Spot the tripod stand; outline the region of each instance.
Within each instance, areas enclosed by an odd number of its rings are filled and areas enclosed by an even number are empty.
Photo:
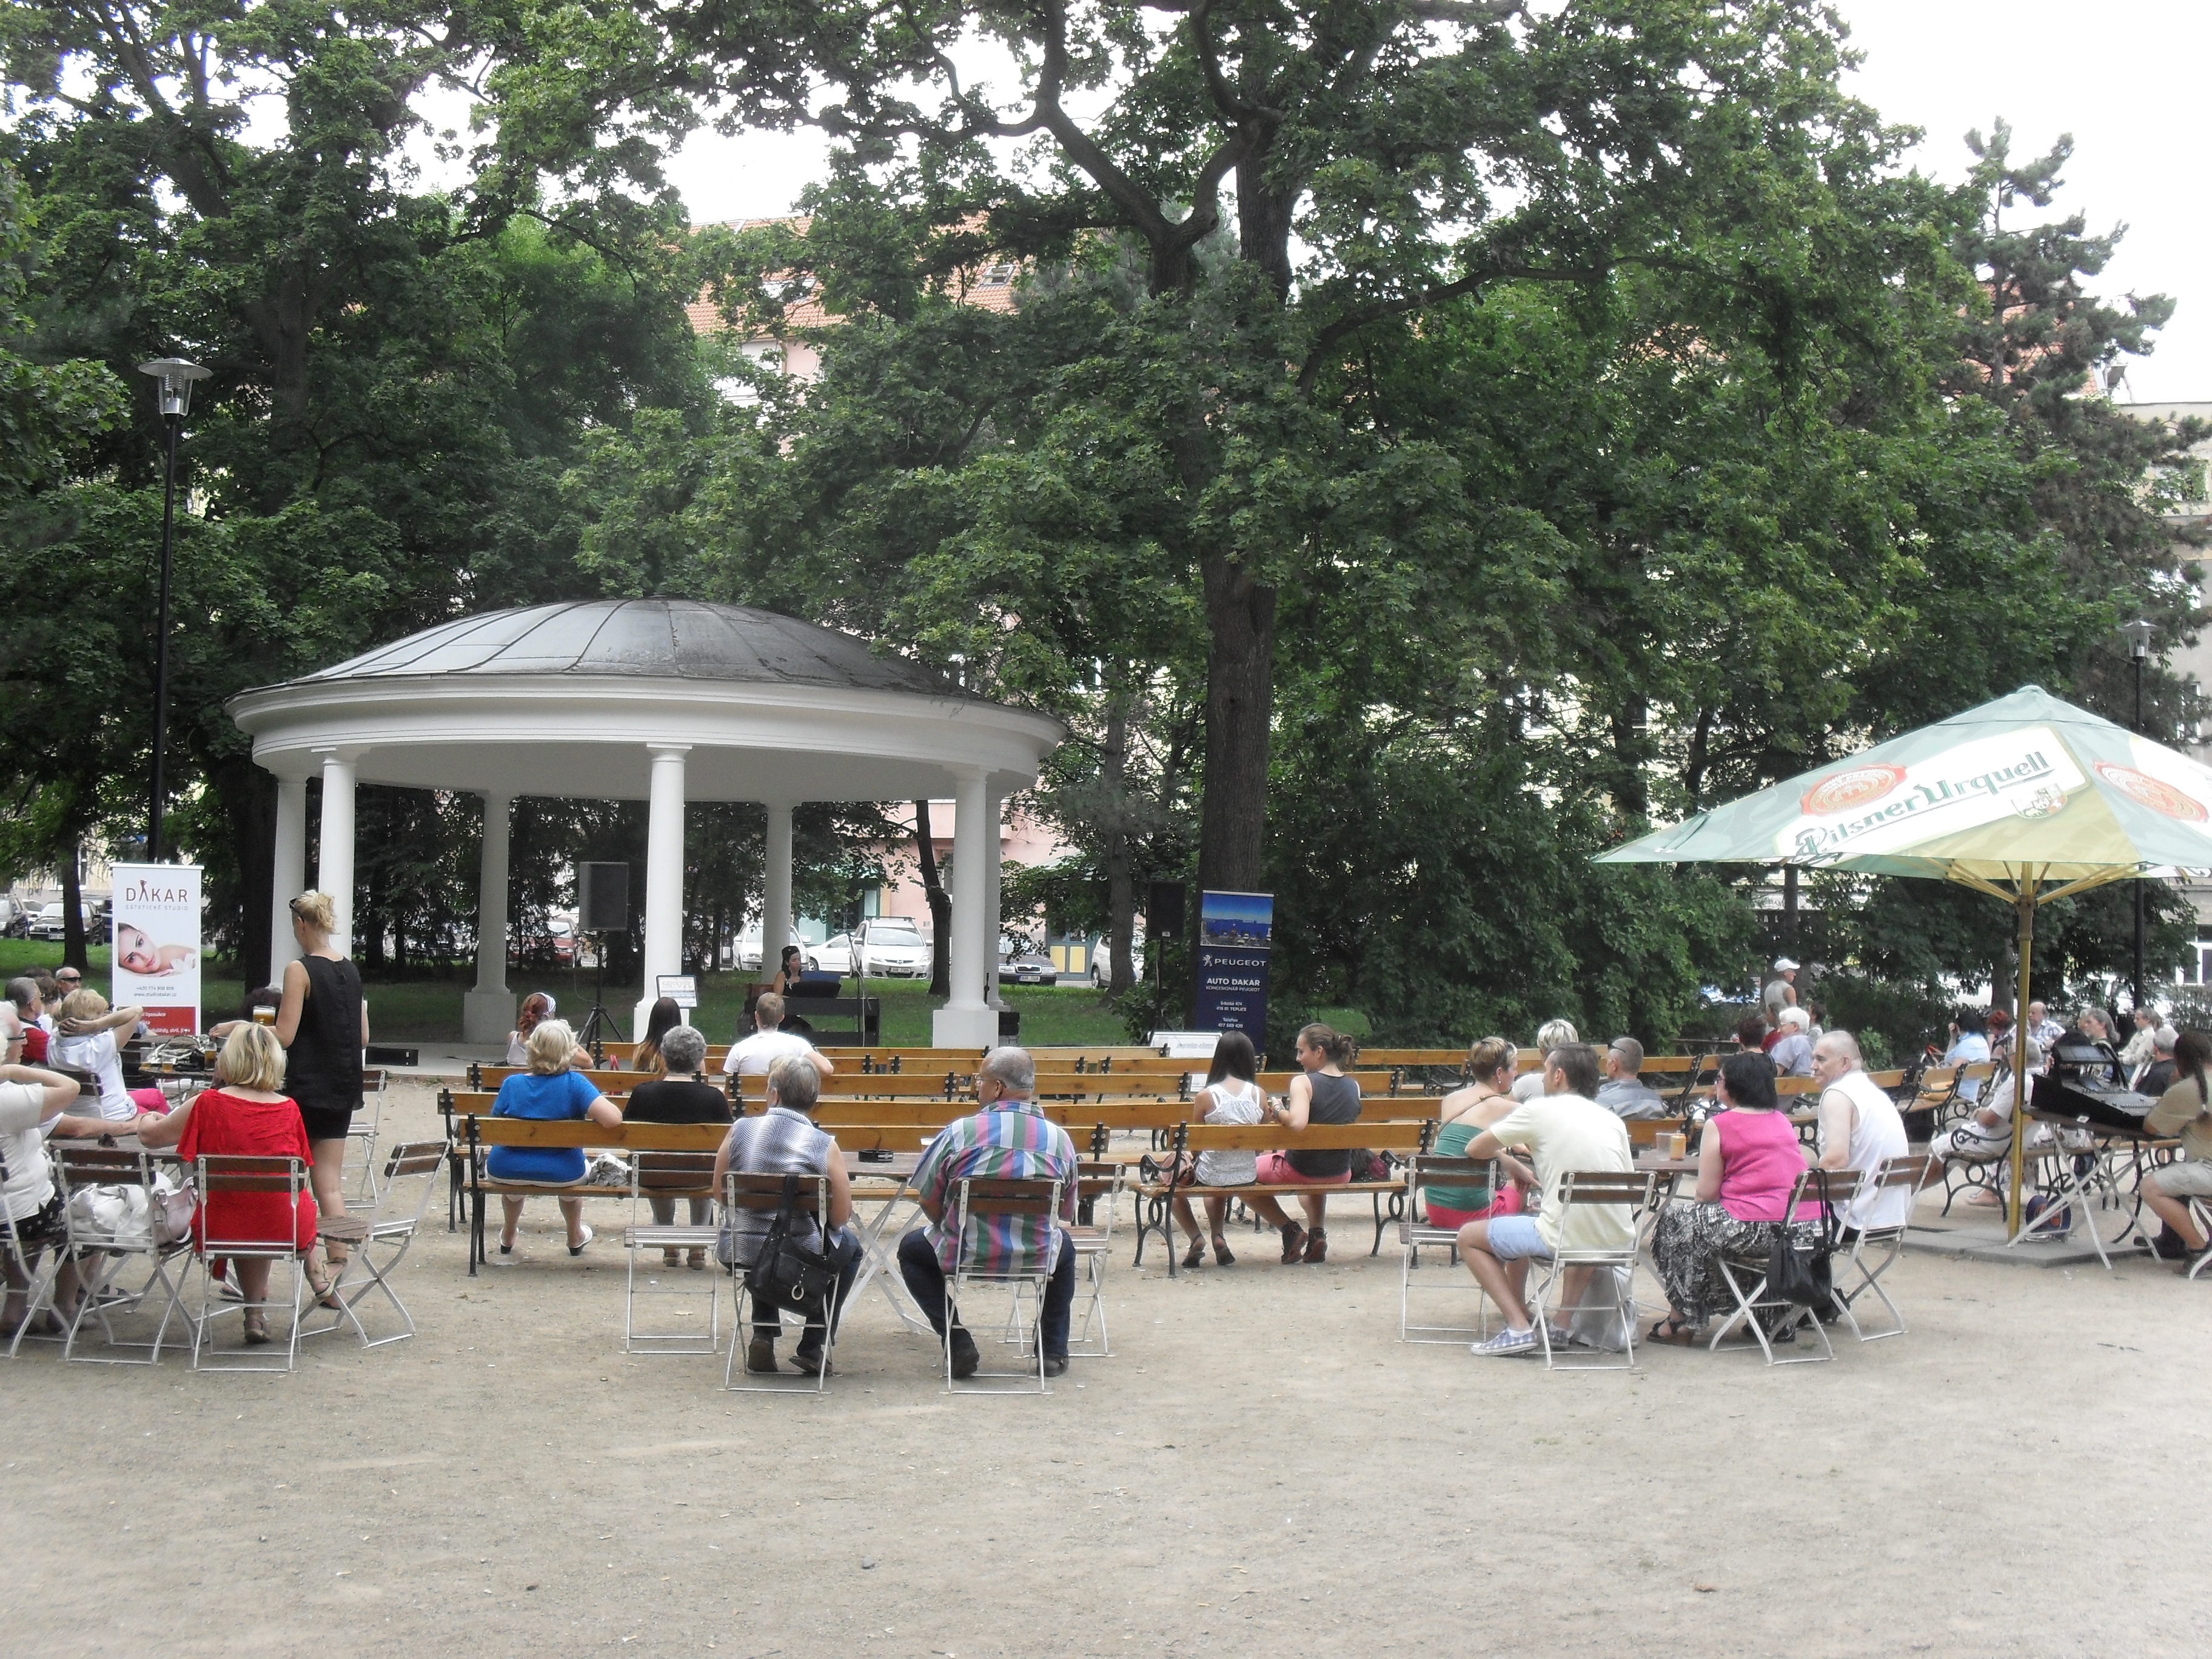
[[[578,1036],[578,1043],[592,1054],[595,1063],[604,1059],[603,1044],[610,1032],[620,1041],[620,1029],[603,1002],[605,961],[605,933],[600,932],[593,935],[597,969],[593,1003]]]

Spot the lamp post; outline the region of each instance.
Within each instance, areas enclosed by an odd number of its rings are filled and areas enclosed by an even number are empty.
[[[2135,701],[2133,729],[2137,736],[2144,735],[2144,685],[2154,625],[2147,620],[2140,618],[2120,626],[2120,631],[2127,635],[2135,672]],[[2135,883],[2133,984],[2135,1008],[2141,1009],[2145,1001],[2146,916],[2145,883],[2139,878]]]
[[[172,358],[149,361],[138,366],[140,372],[157,380],[161,413],[167,428],[164,505],[157,610],[157,652],[153,726],[151,795],[147,857],[151,864],[163,861],[163,815],[165,801],[165,759],[175,471],[180,428],[189,407],[193,382],[209,376],[210,370],[183,360]]]

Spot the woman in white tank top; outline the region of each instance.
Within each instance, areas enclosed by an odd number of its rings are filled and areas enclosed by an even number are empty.
[[[1255,1080],[1257,1056],[1249,1036],[1233,1030],[1220,1036],[1205,1086],[1193,1102],[1200,1121],[1209,1125],[1257,1125],[1262,1121],[1268,1101]],[[1198,1185],[1232,1186],[1251,1183],[1256,1177],[1256,1154],[1249,1151],[1206,1151],[1198,1154],[1194,1176]],[[1236,1261],[1223,1233],[1229,1198],[1210,1195],[1204,1200],[1215,1260],[1218,1265],[1230,1266]],[[1174,1202],[1176,1219],[1192,1240],[1182,1266],[1194,1269],[1203,1264],[1205,1247],[1189,1199],[1178,1196]]]

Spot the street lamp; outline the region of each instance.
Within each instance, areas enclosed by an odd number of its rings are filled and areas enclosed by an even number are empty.
[[[174,484],[180,427],[188,410],[193,382],[208,377],[211,371],[184,360],[170,358],[142,362],[138,371],[157,380],[161,414],[167,427],[164,510],[158,595],[156,678],[155,692],[150,816],[147,856],[149,863],[163,861],[162,823],[166,787],[164,771],[167,690]]]
[[[2122,624],[2118,630],[2127,635],[2135,671],[2135,704],[2133,728],[2137,736],[2144,735],[2144,685],[2154,625],[2144,618]],[[2133,984],[2135,1008],[2141,1009],[2144,1005],[2147,918],[2144,884],[2139,878],[2135,884]]]

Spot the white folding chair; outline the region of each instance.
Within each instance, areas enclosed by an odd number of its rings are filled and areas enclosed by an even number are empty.
[[[203,1295],[198,1312],[187,1311],[192,1334],[192,1369],[244,1372],[290,1371],[295,1365],[301,1329],[307,1253],[298,1248],[296,1220],[301,1204],[309,1190],[306,1161],[288,1157],[210,1154],[196,1159],[194,1185],[200,1200],[202,1223],[191,1259],[203,1277]],[[282,1364],[271,1364],[253,1348],[220,1350],[209,1344],[210,1327],[220,1317],[286,1308],[292,1317],[282,1348]],[[282,1303],[272,1296],[232,1302],[216,1294],[210,1263],[225,1259],[234,1273],[241,1260],[270,1261],[273,1283],[276,1263],[290,1267],[291,1294]],[[228,1221],[210,1222],[230,1206],[212,1203],[216,1198],[237,1195],[280,1196],[289,1218],[283,1238],[230,1236]]]
[[[664,1265],[656,1277],[649,1267],[641,1273],[640,1256],[653,1251],[713,1250],[718,1231],[711,1221],[696,1224],[661,1223],[651,1218],[649,1206],[655,1198],[670,1203],[710,1197],[715,1153],[709,1152],[636,1150],[631,1158],[631,1219],[623,1234],[627,1256],[625,1297],[625,1349],[630,1352],[712,1353],[719,1351],[720,1288],[710,1275]],[[640,1329],[638,1316],[640,1298],[650,1298],[654,1305],[703,1304],[703,1329],[696,1320],[671,1328]]]
[[[2196,1255],[2185,1277],[2192,1280],[2212,1262],[2212,1201],[2200,1196],[2192,1195],[2187,1200],[2191,1218],[2197,1229],[2208,1240],[2208,1249]]]
[[[1041,1325],[1043,1304],[1057,1261],[1064,1230],[1063,1196],[1073,1196],[1066,1182],[1049,1178],[969,1177],[956,1182],[946,1219],[956,1243],[956,1260],[946,1282],[947,1313],[940,1344],[947,1393],[1029,1392],[1031,1381],[1039,1395],[1050,1392],[1045,1376]],[[951,1331],[962,1323],[958,1311],[966,1291],[1001,1290],[1010,1292],[1015,1302],[1012,1328],[1019,1332],[1018,1347],[1030,1361],[1020,1371],[977,1370],[973,1380],[953,1378]],[[975,1261],[969,1248],[971,1235],[995,1221],[1006,1221],[1042,1234],[1042,1248],[1021,1254],[1002,1267],[987,1269]],[[1019,1390],[994,1385],[1021,1381]]]
[[[1770,1253],[1720,1255],[1718,1269],[1736,1304],[1708,1342],[1709,1351],[1717,1352],[1723,1340],[1741,1324],[1754,1340],[1769,1365],[1821,1362],[1832,1359],[1834,1352],[1816,1307],[1785,1300],[1769,1290]],[[1822,1171],[1809,1168],[1799,1173],[1784,1213],[1794,1219],[1808,1204],[1817,1207],[1825,1191],[1832,1212],[1846,1209],[1861,1185],[1863,1171]],[[1800,1331],[1809,1331],[1817,1340],[1820,1351],[1778,1358],[1776,1344],[1796,1344]]]
[[[45,1313],[52,1310],[54,1282],[66,1255],[65,1243],[32,1248],[22,1240],[16,1218],[0,1203],[0,1251],[4,1251],[9,1293],[24,1296],[23,1318],[7,1346],[6,1358],[14,1358],[25,1340],[63,1341],[64,1337],[36,1329]],[[11,1178],[4,1152],[0,1152],[0,1188]]]
[[[374,1207],[380,1199],[376,1154],[380,1123],[381,1108],[388,1085],[388,1072],[380,1067],[362,1070],[363,1097],[362,1105],[349,1120],[345,1149],[347,1164],[356,1168],[350,1184],[343,1187],[352,1200]],[[343,1184],[348,1180],[343,1170],[340,1177]]]
[[[1911,1199],[1905,1205],[1905,1218],[1892,1226],[1862,1229],[1836,1267],[1838,1282],[1833,1295],[1835,1309],[1860,1341],[1866,1342],[1905,1334],[1905,1317],[1880,1280],[1901,1256],[1910,1219]],[[1900,1193],[1915,1195],[1927,1182],[1932,1158],[1923,1154],[1905,1154],[1883,1160],[1859,1186],[1856,1202],[1870,1209],[1886,1196]],[[1883,1304],[1893,1322],[1892,1328],[1868,1334],[1856,1316],[1855,1304],[1869,1292]]]
[[[1072,1324],[1070,1358],[1109,1357],[1111,1353],[1104,1294],[1115,1214],[1126,1180],[1126,1169],[1121,1164],[1085,1161],[1078,1165],[1077,1194],[1079,1206],[1089,1205],[1091,1220],[1070,1226],[1069,1231],[1086,1297],[1080,1322]],[[1091,1346],[1094,1320],[1097,1327],[1096,1346]]]
[[[1562,1241],[1573,1226],[1576,1209],[1621,1208],[1617,1243],[1603,1247],[1561,1248],[1542,1264],[1542,1275],[1528,1303],[1547,1369],[1571,1370],[1633,1370],[1637,1316],[1633,1279],[1638,1249],[1637,1218],[1652,1201],[1658,1176],[1651,1171],[1585,1170],[1564,1173],[1556,1193],[1544,1199],[1545,1211],[1559,1215]],[[1620,1320],[1622,1359],[1618,1364],[1601,1359],[1564,1364],[1550,1337],[1553,1312],[1572,1317],[1587,1313],[1610,1313]],[[1583,1297],[1575,1303],[1551,1304],[1553,1292],[1563,1289],[1565,1274],[1588,1268]]]
[[[331,1310],[331,1323],[306,1329],[305,1337],[327,1334],[349,1322],[367,1348],[408,1339],[416,1332],[414,1320],[390,1280],[407,1254],[438,1187],[449,1151],[445,1140],[433,1140],[395,1145],[383,1160],[375,1207],[368,1216],[320,1217],[319,1237],[349,1247],[348,1257],[332,1285],[343,1308]],[[404,1328],[397,1332],[371,1339],[360,1316],[361,1304],[374,1293],[388,1301]]]
[[[842,1313],[834,1286],[823,1310],[825,1324],[819,1370],[811,1375],[800,1371],[750,1371],[744,1364],[755,1322],[769,1323],[765,1313],[756,1305],[749,1269],[753,1263],[748,1261],[728,1264],[733,1285],[733,1329],[724,1381],[726,1391],[821,1394],[825,1392]],[[726,1172],[721,1198],[724,1223],[740,1212],[758,1218],[763,1236],[788,1200],[796,1213],[814,1217],[818,1236],[822,1218],[828,1214],[828,1176],[732,1173]],[[781,1328],[783,1309],[776,1309],[776,1324]]]
[[[1411,1157],[1407,1168],[1407,1217],[1397,1224],[1401,1250],[1400,1340],[1407,1343],[1464,1346],[1487,1337],[1489,1303],[1470,1274],[1446,1273],[1444,1283],[1414,1285],[1413,1274],[1419,1267],[1419,1254],[1423,1248],[1444,1250],[1449,1262],[1457,1263],[1457,1228],[1436,1225],[1425,1218],[1425,1188],[1486,1187],[1495,1192],[1499,1172],[1495,1162],[1419,1152]],[[1410,1296],[1416,1287],[1425,1292],[1473,1293],[1479,1322],[1472,1328],[1438,1324],[1413,1324],[1410,1320]]]
[[[188,1261],[173,1279],[170,1269],[191,1250],[189,1238],[161,1239],[157,1218],[159,1202],[154,1160],[143,1151],[72,1146],[53,1147],[52,1157],[56,1180],[67,1197],[69,1255],[76,1265],[80,1300],[65,1339],[64,1358],[82,1363],[158,1364],[169,1322],[181,1313],[183,1280],[190,1275]],[[117,1322],[155,1312],[160,1315],[150,1340],[129,1340],[118,1334]],[[99,1327],[102,1352],[80,1354],[78,1344],[88,1323]],[[134,1286],[124,1283],[124,1275],[143,1267],[147,1276]]]

